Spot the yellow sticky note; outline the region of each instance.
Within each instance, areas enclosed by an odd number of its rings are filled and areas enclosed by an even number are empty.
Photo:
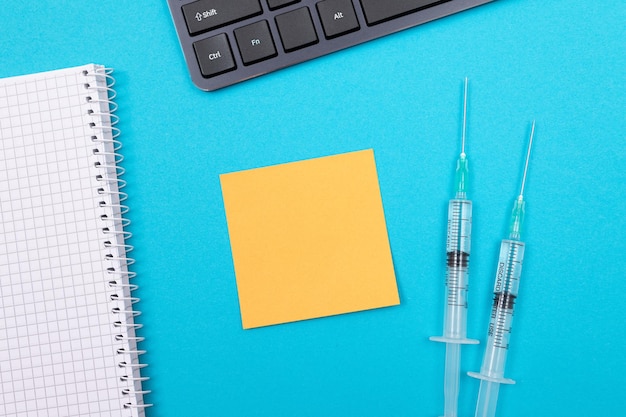
[[[243,328],[251,328],[364,310],[400,304],[379,187],[373,151],[367,150],[220,175],[236,277]]]

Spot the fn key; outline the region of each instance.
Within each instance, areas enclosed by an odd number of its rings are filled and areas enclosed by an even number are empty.
[[[244,65],[248,65],[276,56],[277,52],[274,44],[267,20],[263,20],[234,30],[235,37],[241,54]]]

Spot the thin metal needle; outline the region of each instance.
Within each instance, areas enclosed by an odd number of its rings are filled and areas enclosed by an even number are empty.
[[[520,197],[523,197],[523,195],[525,184],[529,161],[534,133],[535,127],[535,121],[533,120],[528,148],[527,153],[524,170],[521,187],[520,193]]]
[[[464,88],[463,111],[463,115],[462,138],[462,143],[461,156],[465,156],[465,149],[466,129],[466,125],[467,105],[468,83],[468,79],[469,78],[465,77],[464,82]]]

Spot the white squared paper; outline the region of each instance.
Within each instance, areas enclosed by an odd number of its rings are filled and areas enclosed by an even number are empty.
[[[123,407],[131,400],[121,392],[130,385],[120,378],[129,372],[117,365],[125,357],[117,352],[121,345],[115,338],[119,334],[130,335],[112,323],[119,319],[112,312],[111,295],[117,291],[108,284],[113,279],[107,270],[113,263],[104,256],[112,251],[104,246],[102,214],[113,212],[100,206],[99,202],[105,200],[112,206],[111,196],[97,194],[98,187],[111,187],[95,180],[102,169],[93,165],[101,159],[93,153],[98,144],[90,140],[95,131],[88,125],[95,120],[87,111],[95,105],[88,103],[88,96],[98,99],[97,92],[85,88],[86,83],[104,82],[104,77],[86,80],[84,70],[94,74],[98,66],[89,65],[79,67],[0,80],[0,312],[0,416],[121,416],[141,416],[141,409]]]

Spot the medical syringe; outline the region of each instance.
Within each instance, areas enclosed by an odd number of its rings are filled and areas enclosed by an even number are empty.
[[[459,392],[460,372],[460,344],[478,344],[478,340],[466,339],[468,271],[471,241],[472,201],[467,198],[466,192],[469,174],[467,157],[465,151],[467,100],[468,81],[465,77],[464,86],[462,140],[461,152],[457,162],[455,178],[455,198],[449,200],[446,251],[447,257],[446,280],[446,300],[444,312],[443,337],[431,337],[429,340],[446,343],[446,349],[444,379],[444,417],[456,417]]]
[[[521,240],[521,232],[524,215],[525,202],[523,196],[535,125],[533,121],[520,192],[514,203],[509,229],[509,239],[502,239],[494,287],[494,298],[488,330],[488,337],[480,373],[468,372],[470,376],[481,380],[476,408],[475,417],[493,417],[495,414],[500,384],[515,384],[513,380],[504,377],[504,373],[509,345],[509,341],[514,310],[514,305],[518,295],[519,283],[521,276],[525,245]]]

